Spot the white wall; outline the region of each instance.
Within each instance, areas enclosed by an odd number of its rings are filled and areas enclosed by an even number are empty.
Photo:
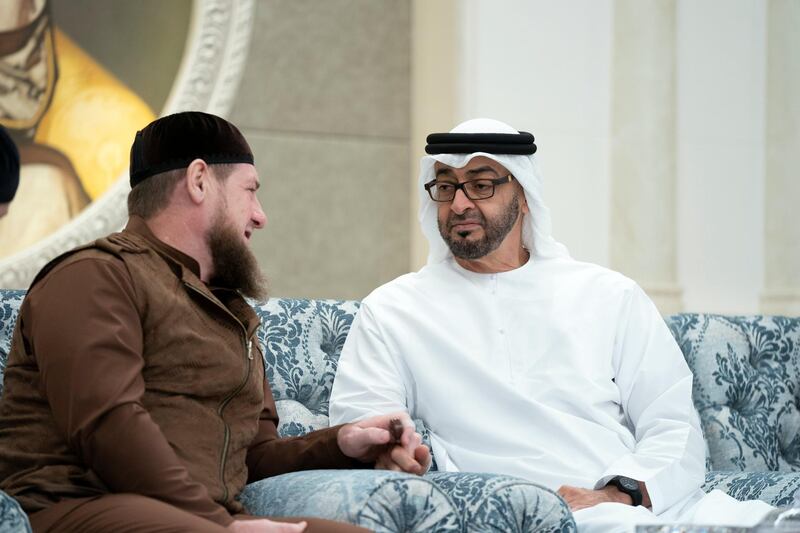
[[[459,121],[477,117],[495,118],[534,134],[538,148],[537,156],[544,175],[544,198],[552,213],[554,236],[566,245],[574,257],[607,265],[609,253],[608,236],[610,199],[608,171],[611,1],[575,0],[555,2],[544,0],[470,0],[462,3],[461,58],[462,67]]]
[[[613,1],[573,0],[554,2],[543,0],[466,0],[459,4],[461,84],[456,100],[460,102],[459,120],[481,116],[497,118],[535,134],[545,179],[545,198],[553,214],[554,237],[566,244],[575,258],[609,265],[611,186],[609,172],[609,115],[612,83]],[[678,0],[677,71],[677,186],[678,272],[685,310],[733,313],[758,313],[758,297],[763,284],[764,154],[765,8],[764,0]]]
[[[680,0],[678,4],[678,240],[679,248],[678,261],[679,279],[684,291],[685,310],[735,313],[757,313],[764,269],[764,138],[766,50],[766,11],[764,2],[755,0]]]

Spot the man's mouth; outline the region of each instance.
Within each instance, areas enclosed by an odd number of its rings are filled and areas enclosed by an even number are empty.
[[[450,231],[454,232],[461,238],[466,238],[473,232],[482,228],[483,227],[480,220],[476,219],[468,219],[462,220],[450,221]]]
[[[248,230],[246,230],[244,234],[245,238],[249,241],[251,237],[252,233],[252,231]]]
[[[457,232],[469,232],[480,228],[483,226],[479,223],[474,221],[467,221],[463,222],[459,222],[451,225],[451,229]]]

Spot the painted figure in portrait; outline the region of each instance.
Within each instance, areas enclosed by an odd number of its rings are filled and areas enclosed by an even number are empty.
[[[0,124],[7,128],[19,148],[22,165],[19,189],[7,216],[0,219],[0,259],[15,254],[50,234],[76,216],[91,202],[96,199],[121,175],[128,163],[128,148],[136,131],[155,118],[153,110],[138,96],[82,49],[54,24],[50,0],[3,0],[0,4]]]

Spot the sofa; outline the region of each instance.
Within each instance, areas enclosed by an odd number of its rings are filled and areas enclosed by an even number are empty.
[[[800,489],[800,410],[800,318],[766,317],[728,317],[716,315],[680,314],[666,319],[696,376],[694,395],[708,445],[706,489],[720,488],[738,499],[762,499],[774,505],[789,505],[796,490]],[[555,493],[532,482],[508,476],[483,473],[440,473],[434,469],[423,477],[383,471],[318,470],[290,473],[249,484],[239,498],[251,514],[266,516],[316,516],[352,522],[380,532],[425,531],[571,532],[577,529],[568,508]],[[355,301],[276,299],[253,303],[263,322],[258,333],[268,374],[281,419],[279,431],[284,436],[296,435],[327,426],[328,400],[342,346],[360,304]],[[0,289],[0,376],[4,369],[12,331],[25,291]],[[0,491],[0,533],[30,530],[27,518],[13,499]],[[417,425],[424,438],[428,432],[420,420]]]

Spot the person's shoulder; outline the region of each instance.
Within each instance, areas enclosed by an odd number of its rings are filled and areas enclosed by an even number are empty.
[[[425,266],[418,271],[404,274],[374,289],[361,303],[371,307],[378,307],[384,305],[402,305],[412,302],[421,296],[430,293],[445,273],[446,265],[443,263]]]
[[[405,294],[415,286],[418,282],[418,273],[407,273],[379,286],[370,292],[362,301],[362,305],[379,305],[385,301],[390,301],[398,296]]]
[[[76,284],[90,286],[100,282],[104,279],[117,278],[121,276],[127,276],[127,270],[123,260],[120,256],[105,248],[97,245],[97,240],[96,242],[72,249],[56,257],[43,267],[37,275],[29,288],[29,292],[39,292],[44,286],[59,284]]]
[[[592,285],[596,289],[627,292],[633,290],[638,286],[634,280],[615,270],[593,263],[570,259],[566,260],[556,259],[547,262],[547,267],[572,283],[584,283]]]
[[[125,273],[126,269],[123,260],[117,256],[99,248],[86,248],[74,252],[60,260],[41,276],[39,283],[55,278],[69,277],[75,280],[89,278],[94,279],[110,273]]]

